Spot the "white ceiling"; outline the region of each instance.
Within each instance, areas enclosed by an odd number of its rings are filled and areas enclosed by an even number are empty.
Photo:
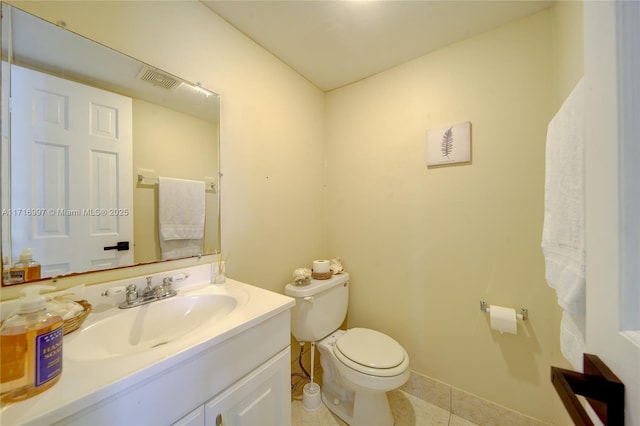
[[[231,24],[324,91],[328,91],[354,82],[426,54],[439,48],[549,7],[552,2],[545,0],[466,0],[314,0],[280,1],[266,0],[252,1],[202,0],[203,3]]]

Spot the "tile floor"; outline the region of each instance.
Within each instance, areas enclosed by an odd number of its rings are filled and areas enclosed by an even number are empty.
[[[477,425],[412,395],[401,390],[395,390],[387,393],[395,422],[395,426],[477,426]],[[292,402],[292,426],[347,426],[344,422],[332,413],[323,405],[316,411],[310,413],[303,408],[301,397],[295,397]]]

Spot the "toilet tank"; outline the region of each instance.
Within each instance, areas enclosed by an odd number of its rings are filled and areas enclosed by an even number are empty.
[[[349,273],[342,273],[325,280],[311,280],[311,283],[305,286],[299,286],[294,283],[287,284],[285,288],[285,294],[296,299],[296,304],[291,313],[291,326],[292,334],[298,341],[311,342],[320,340],[339,328],[346,316],[348,304],[349,284]]]

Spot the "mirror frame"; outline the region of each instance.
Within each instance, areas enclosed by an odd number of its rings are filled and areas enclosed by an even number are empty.
[[[29,281],[26,283],[49,280],[56,280],[60,278],[72,277],[114,270],[120,270],[143,265],[150,265],[197,257],[197,261],[204,255],[216,255],[220,253],[221,245],[221,220],[220,216],[221,210],[220,183],[221,185],[220,160],[220,97],[213,92],[207,91],[215,97],[217,101],[217,111],[212,111],[212,115],[217,114],[217,139],[215,149],[217,157],[217,164],[214,165],[217,174],[216,179],[216,205],[215,218],[215,222],[206,225],[216,227],[215,236],[216,240],[212,253],[204,253],[189,257],[163,260],[159,259],[134,263],[127,265],[118,266],[113,268],[95,269],[70,273],[53,277],[44,277],[37,280]],[[89,38],[69,30],[62,26],[54,24],[22,9],[11,4],[0,2],[0,5],[8,10],[14,9],[31,17],[43,25],[49,26],[56,31],[61,31],[72,37],[80,39],[84,42],[129,59],[134,60],[141,66],[146,66],[172,76],[170,73],[163,71],[136,58],[123,53],[108,46],[95,41]],[[25,283],[5,284],[3,275],[2,284],[2,288],[14,287]],[[201,87],[199,83],[193,84],[181,78],[175,77],[185,83],[194,87]],[[4,134],[8,125],[3,118],[0,128]],[[4,254],[2,250],[4,247],[4,242],[0,248],[0,255],[4,260]],[[134,190],[141,188],[140,184],[132,183]],[[2,59],[6,59],[6,54],[3,42]],[[6,23],[4,13],[3,14],[2,21],[4,26]],[[206,247],[207,242],[203,240],[203,245]],[[2,159],[7,162],[11,160]],[[6,31],[3,27],[3,34]],[[60,75],[57,72],[53,75]],[[10,173],[2,171],[4,177],[4,173]],[[3,102],[5,97],[3,93]],[[160,105],[166,108],[166,105]],[[10,16],[12,14],[6,13]],[[12,61],[7,62],[12,63]]]

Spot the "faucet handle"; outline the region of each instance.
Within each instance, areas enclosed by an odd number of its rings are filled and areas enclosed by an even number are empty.
[[[129,284],[126,288],[125,298],[126,302],[126,304],[130,304],[134,302],[138,297],[138,295],[137,288],[135,284]]]
[[[161,298],[169,296],[175,294],[171,287],[173,281],[171,277],[165,277],[163,280],[162,285],[156,287],[155,292],[155,296],[159,298]]]

